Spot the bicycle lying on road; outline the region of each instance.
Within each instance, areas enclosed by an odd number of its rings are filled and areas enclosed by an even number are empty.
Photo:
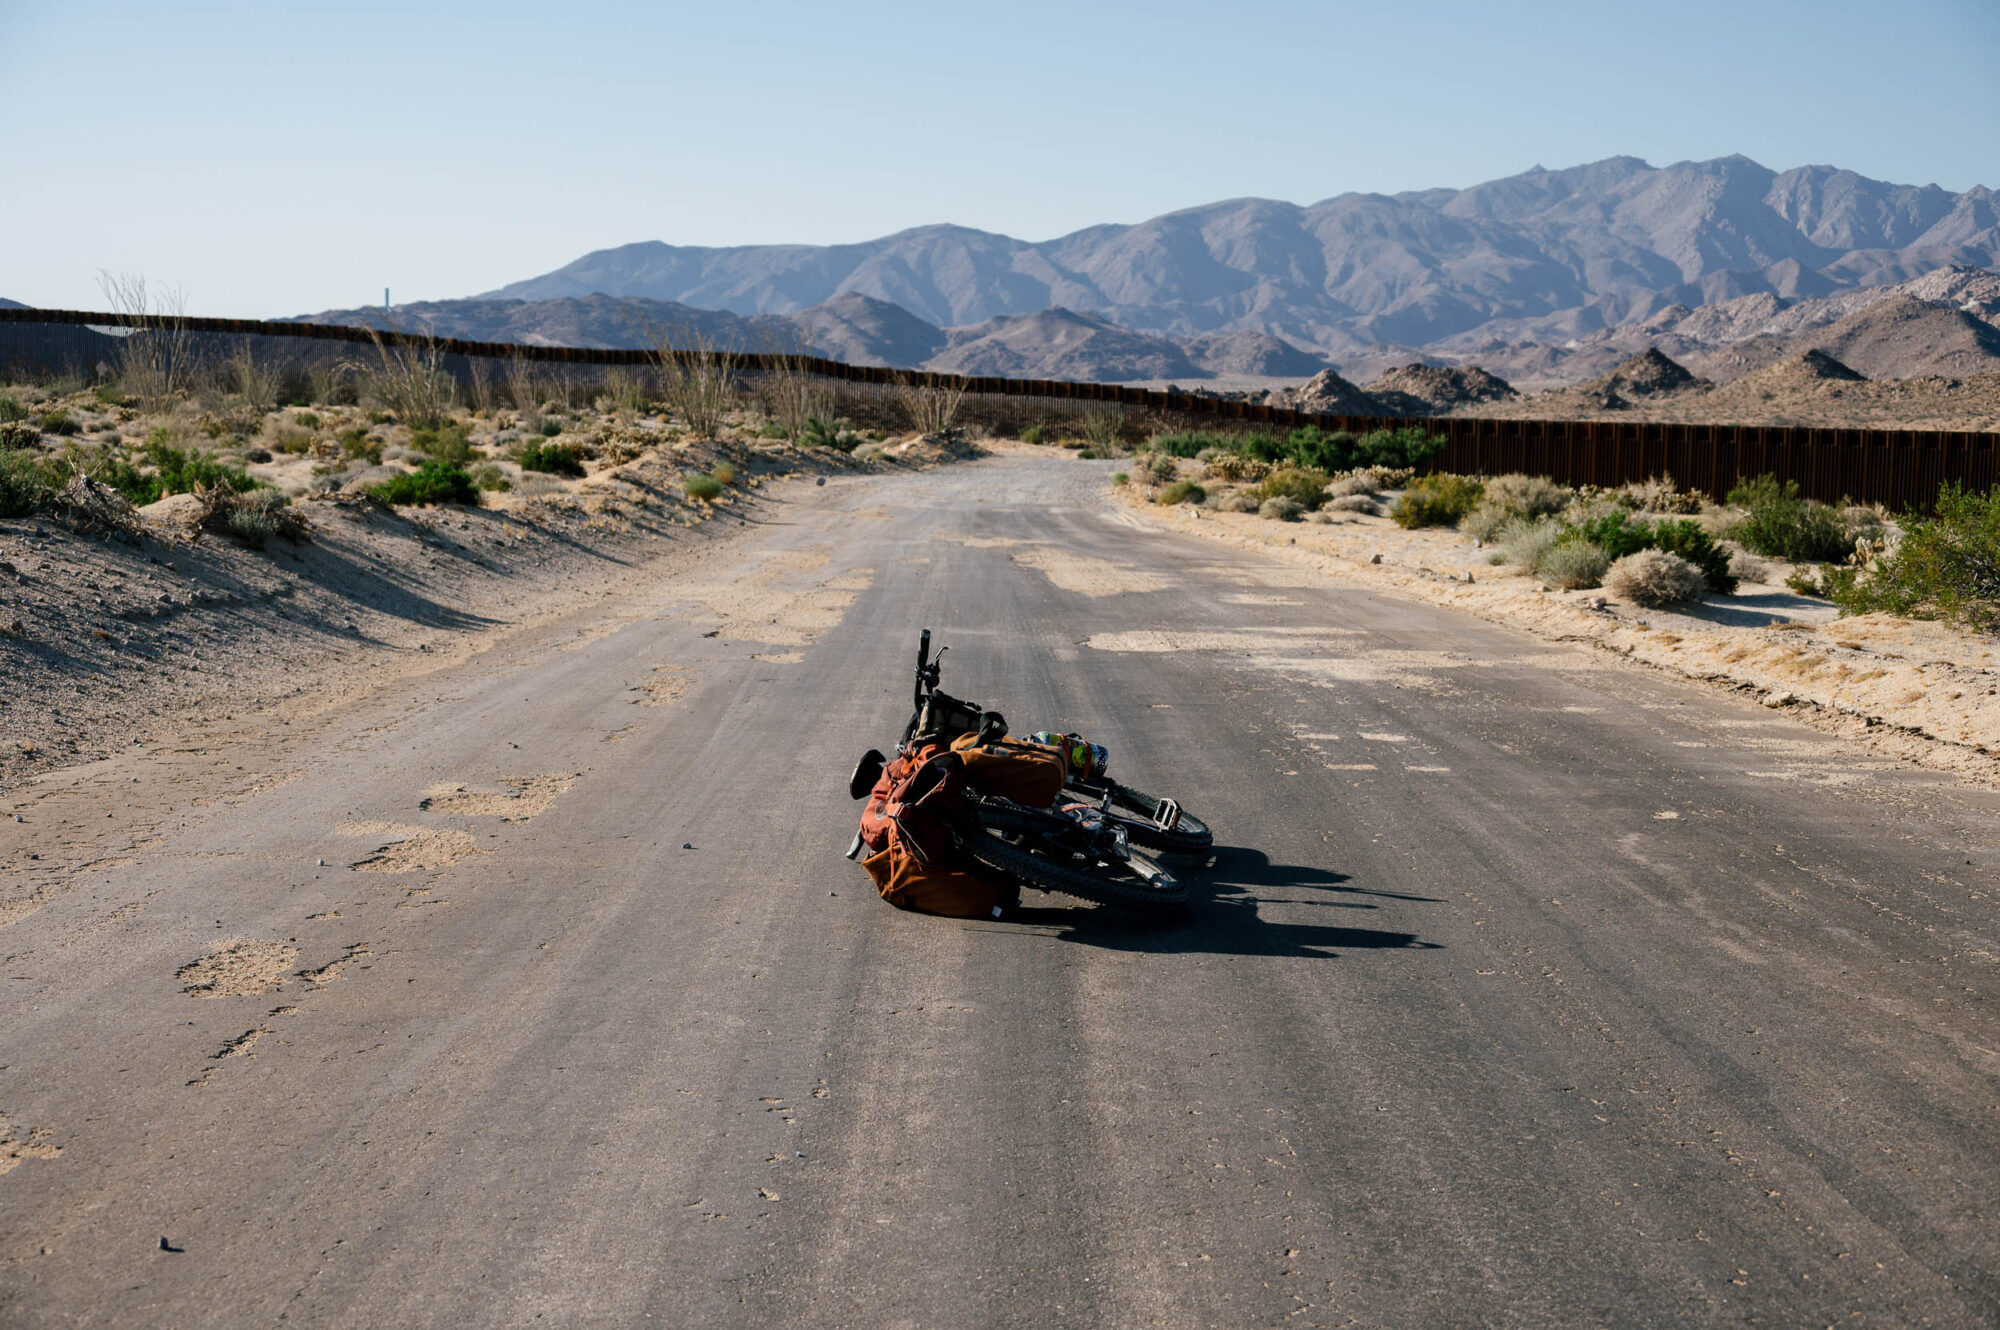
[[[962,860],[966,869],[1027,887],[1151,913],[1179,913],[1187,904],[1188,886],[1154,858],[1154,854],[1201,854],[1213,845],[1210,829],[1171,798],[1155,797],[1104,775],[1104,750],[1067,736],[1036,736],[1044,742],[1009,739],[1001,713],[949,696],[940,687],[942,648],[931,658],[931,632],[925,629],[918,651],[913,708],[894,762],[875,749],[864,755],[850,779],[850,796],[871,801],[848,855],[859,858],[865,848],[881,853],[893,838],[927,868],[934,857]],[[1007,754],[1023,754],[1029,783],[1060,765],[1062,786],[1046,807],[1007,794],[1007,779],[982,778],[982,772],[1008,776]]]

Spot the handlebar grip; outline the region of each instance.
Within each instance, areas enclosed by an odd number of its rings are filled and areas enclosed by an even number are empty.
[[[927,666],[930,654],[931,630],[924,628],[921,633],[918,667],[919,673]]]

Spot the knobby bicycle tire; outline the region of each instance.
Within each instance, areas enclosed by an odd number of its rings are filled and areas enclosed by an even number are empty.
[[[1056,891],[1090,901],[1149,913],[1178,914],[1187,908],[1189,885],[1141,855],[1135,855],[1158,877],[1150,883],[1145,874],[1127,865],[1101,862],[1089,868],[1063,863],[1011,844],[990,832],[982,831],[966,836],[966,852],[982,866],[1041,888]]]
[[[1168,853],[1197,854],[1209,850],[1213,843],[1212,832],[1206,823],[1183,810],[1176,826],[1171,830],[1161,830],[1150,822],[1157,814],[1161,800],[1129,786],[1114,783],[1110,786],[1112,803],[1136,813],[1141,821],[1139,825],[1124,823],[1131,841]]]

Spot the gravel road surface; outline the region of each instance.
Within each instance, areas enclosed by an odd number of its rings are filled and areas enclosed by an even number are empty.
[[[576,624],[400,686],[297,741],[247,734],[194,755],[126,757],[69,772],[30,812],[88,848],[95,819],[175,773],[159,830],[101,851],[0,937],[0,1325],[912,1326],[1975,1325],[2000,1321],[2000,917],[1993,886],[2000,797],[1876,758],[1759,707],[1448,612],[1338,587],[1246,552],[1138,529],[1099,498],[1097,464],[1013,455],[922,475],[809,488],[740,539],[741,558],[580,608]],[[899,732],[918,628],[947,645],[945,688],[1004,710],[1020,730],[1062,723],[1110,745],[1114,771],[1205,816],[1220,843],[1186,923],[1162,927],[1031,892],[1018,919],[961,923],[893,912],[841,855],[857,813],[842,787],[855,756]]]

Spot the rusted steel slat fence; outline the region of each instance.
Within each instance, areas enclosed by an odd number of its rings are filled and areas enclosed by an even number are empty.
[[[1173,416],[1285,429],[1308,425],[1357,433],[1417,425],[1447,440],[1433,465],[1441,471],[1493,475],[1515,472],[1549,476],[1563,483],[1612,486],[1670,473],[1682,486],[1721,496],[1740,480],[1769,473],[1796,482],[1809,498],[1883,503],[1897,510],[1929,507],[1946,480],[1984,491],[2000,482],[2000,434],[1957,431],[1867,430],[1599,421],[1333,416],[1212,397],[1096,383],[969,376],[855,365],[821,358],[737,353],[734,362],[748,372],[800,364],[817,375],[857,384],[963,388],[967,393],[1143,408]],[[43,309],[0,309],[0,324],[88,325],[147,329],[169,325],[178,331],[416,346],[446,355],[602,366],[645,366],[657,362],[653,350],[558,347],[474,341],[339,325],[189,317],[179,318]]]

